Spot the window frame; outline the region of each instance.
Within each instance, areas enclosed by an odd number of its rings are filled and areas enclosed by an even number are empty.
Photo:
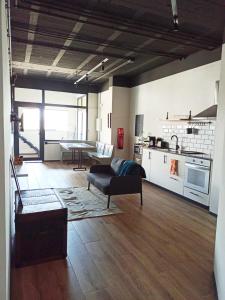
[[[12,106],[15,112],[17,112],[19,106],[36,107],[40,108],[40,158],[38,159],[44,160],[44,145],[47,144],[54,143],[58,144],[62,140],[53,140],[45,139],[44,117],[44,114],[45,106],[54,107],[77,108],[86,110],[86,136],[85,140],[87,140],[88,136],[88,93],[82,93],[86,98],[86,106],[70,105],[58,104],[46,103],[45,100],[45,92],[48,91],[60,92],[64,92],[64,91],[50,90],[37,88],[33,88],[31,89],[41,90],[41,92],[42,98],[40,103],[34,102],[16,101],[15,98],[15,89],[17,88],[21,88],[23,87],[15,86],[12,90]],[[19,149],[18,144],[16,139],[17,133],[16,129],[15,131],[14,129],[14,149],[15,155],[19,155]],[[71,142],[74,140],[63,140],[66,142]],[[67,92],[65,91],[65,93],[70,93],[72,92]],[[80,93],[73,93],[76,94],[82,94]],[[29,89],[31,88],[26,87],[25,88]]]
[[[88,107],[80,106],[64,105],[45,104],[44,107],[44,112],[46,107],[53,107],[70,108],[86,110],[86,126],[85,139],[83,140],[87,140],[88,130]],[[46,139],[43,141],[47,143],[52,142],[60,142],[63,140],[59,139],[56,140],[52,139]],[[62,141],[69,142],[74,140],[64,140]],[[45,115],[43,115],[44,125],[45,123]]]

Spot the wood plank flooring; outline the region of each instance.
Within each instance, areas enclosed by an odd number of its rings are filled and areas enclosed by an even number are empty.
[[[216,294],[213,277],[213,257],[216,219],[205,210],[182,199],[182,198],[148,183],[143,183],[144,206],[140,207],[139,195],[113,196],[113,201],[123,210],[124,214],[75,221],[68,223],[68,255],[67,260],[60,260],[43,264],[12,270],[12,300],[78,300],[82,299],[91,300],[164,300],[168,299],[209,300],[216,299]],[[86,171],[74,172],[71,165],[56,163],[30,163],[26,165],[30,176],[18,179],[23,189],[34,188],[83,186],[87,185],[86,178]]]

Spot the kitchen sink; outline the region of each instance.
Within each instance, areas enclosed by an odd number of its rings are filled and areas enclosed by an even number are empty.
[[[170,148],[166,150],[169,152],[183,154],[198,155],[203,155],[206,153],[196,151],[186,150],[181,150],[181,151],[173,149],[174,148]]]
[[[187,154],[198,155],[202,155],[206,153],[195,151],[181,150],[181,154]]]

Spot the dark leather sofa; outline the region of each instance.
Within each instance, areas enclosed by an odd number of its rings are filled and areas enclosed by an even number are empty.
[[[141,205],[143,205],[142,188],[142,178],[146,176],[143,168],[139,165],[137,163],[133,169],[132,175],[119,176],[119,172],[122,166],[125,162],[125,160],[118,158],[113,158],[111,165],[95,165],[91,166],[90,171],[87,176],[88,184],[88,189],[90,189],[90,183],[96,187],[106,195],[108,195],[108,201],[107,208],[109,208],[110,202],[110,195],[131,194],[140,193]]]

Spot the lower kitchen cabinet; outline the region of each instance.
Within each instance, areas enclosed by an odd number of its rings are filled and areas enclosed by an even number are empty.
[[[183,156],[156,150],[150,149],[144,149],[143,152],[142,165],[146,172],[146,180],[163,187],[174,192],[178,194],[183,195],[184,170],[184,158]],[[178,175],[170,175],[170,164],[173,159],[178,160]]]
[[[155,184],[159,185],[166,188],[167,186],[167,181],[168,165],[168,161],[165,154],[159,151],[152,151],[151,153],[150,176],[150,181]]]
[[[145,148],[146,149],[143,149],[142,161],[142,165],[145,170],[146,176],[146,180],[149,181],[150,181],[150,171],[151,155],[151,151],[149,149]]]
[[[184,157],[180,155],[173,154],[169,153],[171,154],[168,154],[167,163],[168,168],[166,184],[167,184],[166,188],[178,194],[183,195],[184,177],[184,163],[185,165]],[[177,175],[171,175],[170,172],[170,168],[171,160],[174,160],[172,159],[178,160],[178,171]]]
[[[209,206],[209,195],[202,193],[198,191],[193,190],[186,187],[184,187],[184,196],[194,201],[202,204],[206,206]]]

